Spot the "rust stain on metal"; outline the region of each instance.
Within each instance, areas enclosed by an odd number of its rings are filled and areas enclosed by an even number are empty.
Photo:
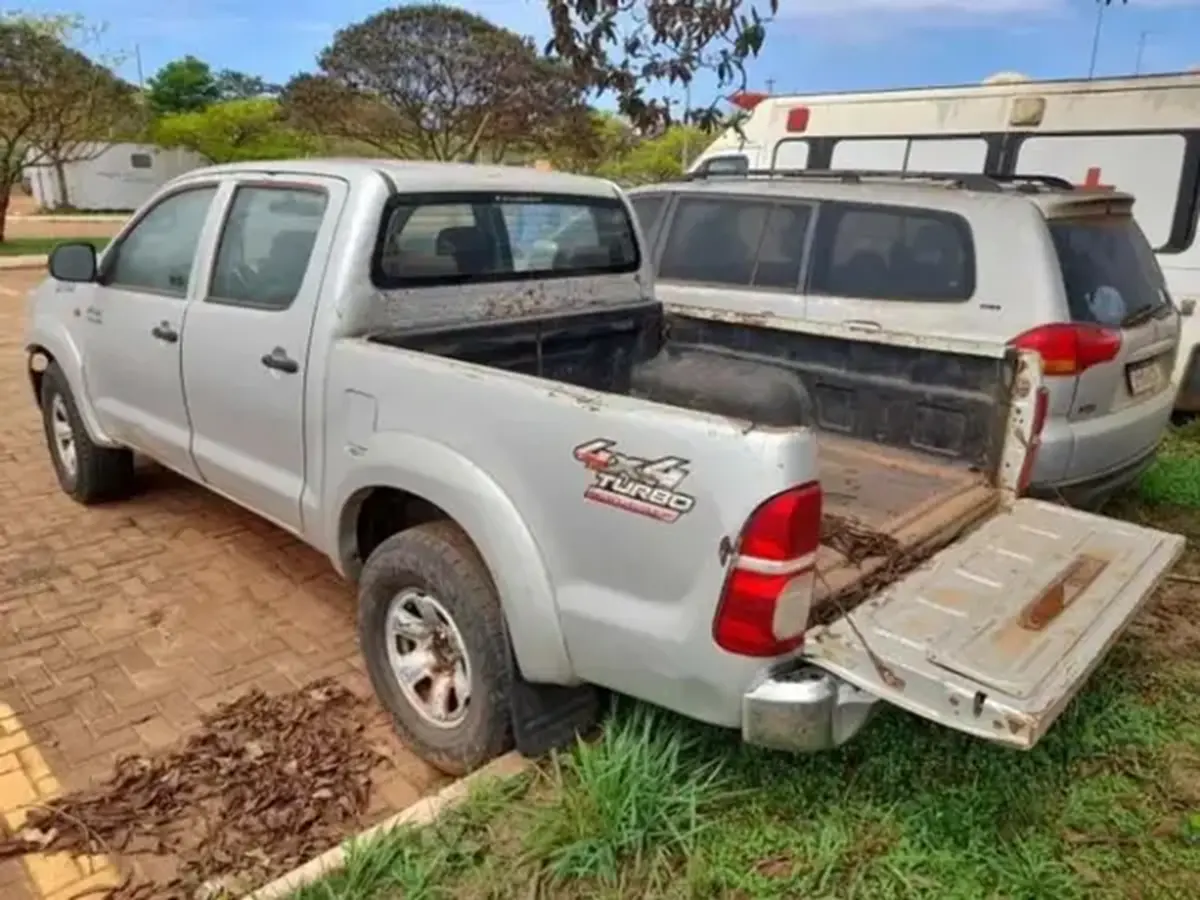
[[[1075,601],[1099,576],[1109,564],[1107,560],[1081,553],[1071,562],[1064,574],[1053,583],[1036,599],[1022,609],[1017,621],[1021,628],[1031,631],[1041,631]]]

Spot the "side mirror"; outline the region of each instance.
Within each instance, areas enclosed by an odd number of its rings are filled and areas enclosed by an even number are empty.
[[[1196,305],[1196,300],[1192,298],[1185,298],[1179,302],[1179,311],[1181,316],[1186,317],[1192,316],[1195,311]]]
[[[90,242],[65,242],[57,245],[49,255],[49,270],[52,277],[60,281],[78,283],[89,283],[97,280],[97,256],[95,248]]]

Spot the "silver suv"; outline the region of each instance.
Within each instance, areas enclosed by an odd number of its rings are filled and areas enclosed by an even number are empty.
[[[654,257],[659,297],[672,311],[694,317],[757,322],[763,331],[761,353],[787,361],[787,332],[815,333],[934,349],[941,340],[1027,349],[1040,353],[1049,387],[1045,426],[1030,491],[1086,507],[1096,506],[1150,465],[1174,403],[1170,380],[1179,341],[1180,319],[1150,246],[1132,216],[1133,197],[1119,192],[1078,189],[1054,177],[804,170],[701,176],[629,192]],[[837,391],[817,391],[813,402],[820,425],[837,428]],[[930,373],[931,383],[953,384],[960,373]]]

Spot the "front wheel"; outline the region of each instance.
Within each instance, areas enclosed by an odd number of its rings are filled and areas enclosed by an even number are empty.
[[[393,718],[398,732],[423,759],[448,774],[459,775],[474,770],[512,747],[511,670],[503,613],[487,568],[466,535],[452,522],[432,522],[406,530],[383,541],[369,556],[360,581],[358,627],[360,644],[374,690]]]
[[[126,497],[132,492],[134,480],[133,455],[128,449],[102,447],[93,442],[83,422],[65,376],[57,363],[51,363],[43,374],[41,388],[41,403],[46,440],[57,478],[62,490],[78,502],[86,505]]]

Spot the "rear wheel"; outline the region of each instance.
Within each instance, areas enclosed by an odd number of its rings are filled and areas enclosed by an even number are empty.
[[[101,447],[92,440],[82,420],[65,376],[57,363],[51,363],[42,375],[41,402],[45,433],[52,462],[62,490],[78,502],[88,505],[108,500],[122,499],[132,493],[134,481],[133,454],[127,449]]]
[[[386,538],[371,554],[364,567],[359,592],[359,639],[373,687],[392,717],[400,734],[423,759],[446,773],[458,775],[474,770],[512,747],[511,671],[503,613],[486,567],[466,535],[451,522],[431,522]]]

